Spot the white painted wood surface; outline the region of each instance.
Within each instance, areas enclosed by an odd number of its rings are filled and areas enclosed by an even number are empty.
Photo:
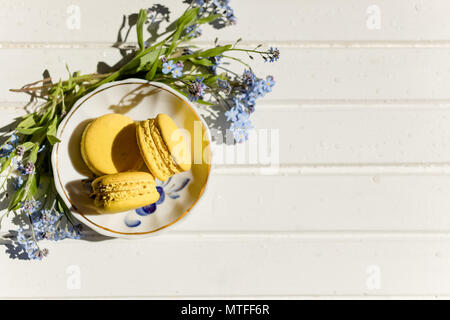
[[[175,229],[160,236],[140,241],[106,240],[90,236],[88,240],[46,243],[51,255],[42,262],[13,261],[0,251],[0,297],[200,297],[443,296],[450,296],[450,21],[447,17],[450,3],[444,0],[321,0],[239,1],[232,2],[239,21],[237,25],[219,32],[205,27],[201,45],[211,43],[217,35],[223,43],[241,37],[248,46],[258,43],[280,47],[282,56],[278,64],[256,63],[255,69],[262,75],[273,74],[277,82],[274,92],[257,106],[253,124],[259,129],[279,129],[280,171],[274,175],[262,175],[259,166],[220,164],[215,166],[213,183],[196,211]],[[55,79],[66,76],[65,62],[74,70],[94,72],[100,60],[112,65],[121,58],[118,50],[110,47],[116,42],[122,17],[152,4],[144,0],[114,1],[61,0],[23,1],[0,0],[0,127],[8,124],[22,112],[28,97],[7,91],[40,78],[47,68]],[[78,5],[81,11],[81,29],[67,29],[69,5]],[[381,29],[367,28],[368,8],[377,4],[381,15]],[[174,15],[182,11],[181,0],[160,1],[169,7]],[[80,273],[80,287],[70,285],[73,273]],[[129,40],[136,40],[132,29]]]

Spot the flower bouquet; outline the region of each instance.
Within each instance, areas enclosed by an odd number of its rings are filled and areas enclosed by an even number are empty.
[[[240,52],[246,54],[251,61],[257,55],[269,63],[279,59],[279,50],[273,47],[263,51],[260,46],[252,49],[239,47],[240,39],[232,44],[222,44],[216,39],[213,47],[204,49],[192,45],[190,41],[202,36],[201,26],[207,24],[220,28],[236,23],[236,18],[228,0],[190,0],[183,14],[160,33],[153,34],[151,41],[144,41],[144,27],[157,29],[163,20],[169,21],[168,13],[160,10],[160,5],[140,10],[136,23],[137,45],[132,48],[126,63],[112,72],[85,74],[78,72],[71,73],[68,68],[68,79],[54,82],[49,77],[12,91],[25,93],[42,102],[34,111],[21,118],[13,130],[5,135],[0,148],[0,169],[3,180],[1,184],[3,198],[10,204],[0,219],[11,214],[23,223],[20,229],[1,235],[8,243],[8,253],[13,257],[24,257],[30,259],[42,259],[49,251],[39,246],[39,240],[59,240],[67,238],[77,239],[82,236],[81,228],[72,217],[69,210],[57,193],[53,183],[50,157],[53,146],[59,142],[56,134],[59,123],[78,99],[106,83],[129,78],[139,78],[164,83],[196,103],[205,107],[216,105],[222,106],[230,134],[236,143],[245,142],[252,127],[250,118],[255,109],[256,100],[272,90],[275,83],[273,77],[258,78],[248,63],[234,54]],[[227,68],[230,62],[242,64],[243,72],[237,73]]]

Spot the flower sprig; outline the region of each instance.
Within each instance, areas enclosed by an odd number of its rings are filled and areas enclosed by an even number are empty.
[[[0,147],[0,171],[3,175],[2,194],[9,197],[6,185],[11,182],[15,190],[9,201],[8,212],[26,217],[29,223],[29,228],[20,228],[16,236],[15,243],[25,251],[29,258],[40,259],[49,252],[39,248],[38,241],[42,239],[60,240],[66,238],[80,238],[80,228],[72,222],[70,212],[55,190],[53,184],[50,156],[52,148],[59,141],[56,135],[58,125],[70,109],[79,98],[106,83],[127,78],[139,78],[167,84],[194,102],[207,106],[221,104],[225,109],[225,115],[229,124],[229,129],[237,143],[246,141],[252,126],[250,116],[255,110],[256,101],[272,90],[275,83],[273,76],[258,79],[249,64],[232,54],[239,52],[246,53],[251,60],[258,54],[264,61],[273,62],[279,60],[280,52],[276,47],[261,51],[261,46],[251,49],[239,47],[240,39],[233,44],[219,44],[217,38],[213,47],[204,49],[190,45],[190,41],[202,35],[202,26],[208,24],[221,28],[235,24],[237,20],[228,0],[194,0],[188,1],[188,6],[182,15],[162,33],[155,32],[161,21],[169,21],[168,11],[161,13],[158,6],[140,10],[136,24],[137,44],[127,63],[112,72],[100,74],[96,73],[91,74],[71,73],[68,68],[68,80],[54,82],[49,78],[34,82],[14,91],[30,94],[34,99],[42,99],[43,103],[34,112],[24,116]],[[227,61],[240,63],[246,69],[240,74],[228,69]],[[151,40],[144,41],[144,25],[153,31]],[[44,185],[47,192],[40,192]],[[62,220],[68,220],[63,228]]]

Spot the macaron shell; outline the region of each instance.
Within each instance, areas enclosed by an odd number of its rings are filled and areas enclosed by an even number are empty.
[[[135,132],[136,126],[133,120],[126,116],[118,114],[108,114],[98,118],[89,124],[84,130],[81,143],[81,154],[86,164],[95,175],[113,174],[126,171],[139,169],[142,165],[142,161],[137,144]]]
[[[137,208],[154,203],[159,199],[160,195],[156,188],[156,184],[152,175],[146,172],[124,172],[126,173],[121,173],[103,176],[96,179],[92,182],[92,187],[96,196],[95,200],[95,204],[103,213],[111,213],[125,211]]]
[[[81,144],[81,154],[84,161],[88,168],[96,175],[102,175],[102,173],[96,170],[95,166],[92,165],[87,155],[86,154],[85,141],[86,143],[86,134],[88,131],[88,129],[92,123],[91,121],[85,128],[82,135]]]
[[[114,213],[126,211],[139,208],[154,203],[159,199],[160,195],[155,188],[155,192],[149,193],[144,193],[136,195],[131,198],[126,198],[121,200],[115,201],[110,201],[106,202],[99,200],[95,199],[95,205],[100,208],[102,212],[107,213]]]
[[[138,143],[143,159],[151,173],[160,181],[165,181],[170,178],[173,174],[166,165],[161,157],[154,141],[153,140],[150,130],[148,120],[140,122],[137,127],[136,134]]]
[[[111,185],[115,186],[120,184],[124,184],[129,185],[136,183],[150,183],[156,185],[154,178],[150,173],[141,171],[131,171],[127,172],[120,173],[107,175],[96,178],[93,182],[92,185],[93,188],[97,188],[100,184],[103,185]]]
[[[191,169],[191,162],[192,164],[191,156],[190,147],[186,141],[185,137],[183,133],[176,124],[171,117],[166,114],[158,114],[155,123],[158,128],[170,154],[176,163],[179,168],[183,171],[187,171]]]

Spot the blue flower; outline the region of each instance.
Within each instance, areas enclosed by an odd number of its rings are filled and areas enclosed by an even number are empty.
[[[42,239],[57,241],[62,240],[67,238],[74,239],[81,239],[81,227],[79,226],[68,227],[68,224],[63,228],[61,225],[63,214],[54,210],[40,210],[42,211],[36,212],[32,215],[33,227],[35,234],[37,240],[44,240]]]
[[[264,90],[265,82],[263,79],[258,79],[255,83],[254,89],[253,90],[253,94],[254,94],[258,97],[263,97],[266,93],[265,88]]]
[[[249,120],[250,116],[247,112],[240,112],[237,116],[237,121],[241,121],[239,122],[244,123],[248,126],[251,126],[251,124]]]
[[[222,89],[231,90],[231,87],[228,81],[227,80],[223,80],[219,79],[217,81],[218,87]]]
[[[17,232],[16,241],[19,247],[21,247],[29,259],[40,260],[48,254],[48,250],[39,248],[37,241],[44,240],[42,239],[57,241],[67,238],[76,239],[80,239],[81,235],[81,229],[80,225],[69,227],[66,223],[65,228],[61,226],[63,214],[53,210],[43,210],[39,211],[35,210],[30,215],[32,222],[32,228],[25,229],[24,227],[20,227]],[[23,202],[23,206],[31,206],[35,208],[38,201],[28,200],[28,203]]]
[[[171,73],[176,67],[176,66],[172,60],[169,61],[164,63],[163,64],[162,73],[165,74]]]
[[[247,107],[254,106],[256,103],[256,99],[258,98],[258,94],[254,92],[249,92],[243,96],[241,100],[244,106],[245,105]]]
[[[172,75],[174,78],[178,78],[182,76],[183,72],[182,74],[182,68],[178,67],[177,66],[174,70],[173,68]]]
[[[181,77],[183,73],[182,72],[184,66],[182,62],[181,61],[175,64],[173,61],[173,60],[168,61],[166,60],[167,61],[163,63],[163,67],[162,72],[165,74],[171,73],[174,78],[176,78]]]
[[[223,56],[215,56],[212,58],[214,65],[210,67],[213,72],[216,73],[217,68],[221,61],[222,57]]]
[[[15,144],[17,143],[19,139],[17,135],[16,134],[12,134],[10,137],[10,142],[11,144]]]
[[[185,31],[189,38],[193,38],[201,36],[202,32],[201,28],[196,24],[189,26],[185,29]]]
[[[246,89],[253,87],[254,83],[256,80],[256,76],[251,70],[245,69],[242,76],[242,82],[244,86],[244,88],[248,88]]]
[[[225,112],[225,116],[227,117],[227,121],[236,121],[238,116],[239,110],[238,112],[237,107],[232,107],[231,109]]]
[[[20,227],[17,232],[16,240],[18,247],[22,249],[25,253],[29,259],[36,260],[40,260],[49,253],[47,249],[40,249],[36,242],[32,237],[30,229],[26,229],[22,227]]]
[[[7,143],[3,145],[0,150],[0,157],[8,156],[13,150],[14,148],[11,144]]]
[[[17,156],[22,157],[24,155],[25,149],[23,146],[20,146],[16,147],[16,152]]]
[[[275,84],[274,78],[271,76],[267,76],[265,82],[264,80],[263,88],[265,92],[271,92],[272,90],[272,88]]]
[[[247,140],[249,135],[249,132],[253,127],[249,119],[245,120],[239,120],[238,118],[238,120],[231,123],[230,130],[231,131],[236,142],[239,143],[243,142]]]
[[[206,86],[203,82],[204,78],[203,77],[201,78],[197,76],[196,80],[189,85],[188,88],[189,99],[194,102],[198,100],[199,98],[203,98],[203,95],[206,88]]]
[[[273,62],[278,61],[280,56],[280,52],[278,48],[276,48],[270,47],[268,51],[267,52],[267,56],[265,56],[263,57],[266,62]]]
[[[233,101],[235,105],[241,113],[242,112],[244,111],[244,103],[242,99],[242,95],[239,99],[238,97],[233,98]]]
[[[222,8],[226,8],[228,6],[229,2],[229,0],[214,0],[213,3],[216,7],[222,9]]]
[[[21,203],[21,207],[24,212],[30,215],[36,212],[36,211],[40,206],[41,205],[40,201],[36,200],[26,200],[22,202]]]
[[[20,170],[23,175],[29,175],[34,173],[35,168],[34,163],[30,162],[29,161],[25,167],[24,168],[21,164],[18,169]]]
[[[24,181],[23,180],[21,176],[18,176],[14,178],[13,183],[14,189],[17,190],[22,186]]]

